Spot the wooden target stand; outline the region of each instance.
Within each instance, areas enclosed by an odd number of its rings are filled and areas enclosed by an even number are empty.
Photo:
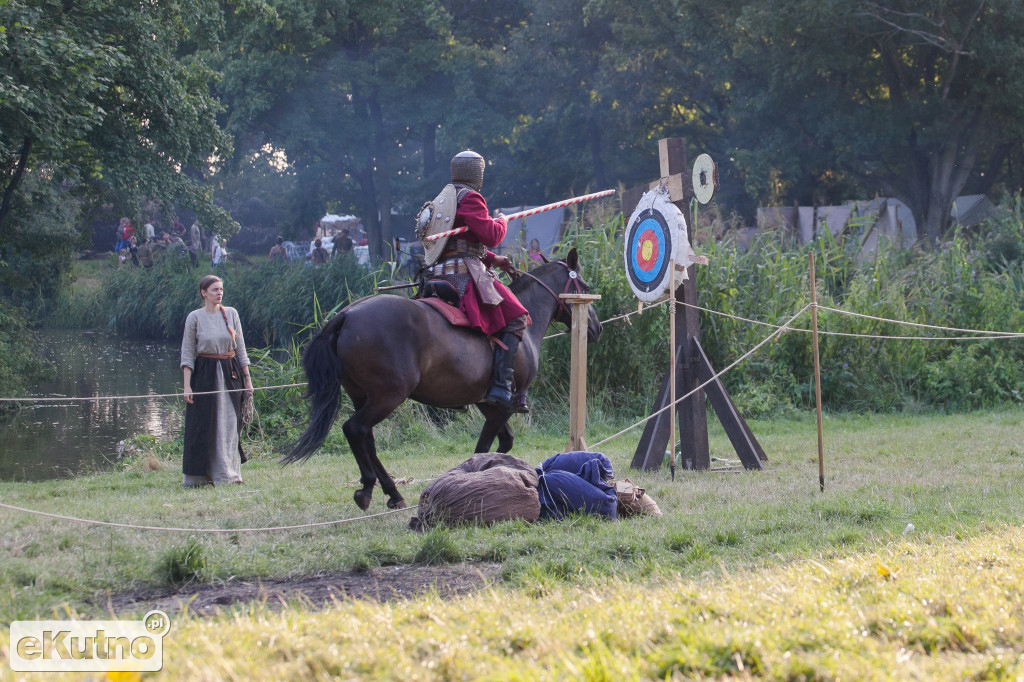
[[[687,470],[711,470],[705,398],[709,400],[744,467],[748,469],[763,469],[767,457],[720,380],[716,379],[677,405],[681,466]],[[701,345],[698,311],[694,308],[698,300],[695,266],[689,266],[687,279],[672,293],[678,310],[674,317],[676,395],[687,395],[701,384],[711,379],[716,373]],[[671,200],[686,216],[689,197],[693,196],[684,138],[659,139],[660,179],[649,186],[627,190],[623,196],[623,215],[630,215],[644,193],[665,183]],[[665,409],[647,422],[631,464],[633,469],[658,470],[667,451],[671,451],[674,460],[674,448],[669,448],[671,425],[670,410]],[[670,372],[666,372],[651,412],[655,413],[669,405],[672,388]],[[691,225],[687,231],[691,246],[696,225]]]

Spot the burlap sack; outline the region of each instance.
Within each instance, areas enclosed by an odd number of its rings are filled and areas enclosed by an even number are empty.
[[[480,453],[434,480],[422,493],[419,501],[418,516],[410,520],[410,528],[419,531],[438,525],[489,524],[498,521],[520,519],[531,522],[539,520],[540,504],[537,491],[537,475],[534,468],[527,463],[510,455],[497,453]]]
[[[647,494],[645,489],[639,488],[629,478],[614,482],[618,506],[617,510],[620,517],[641,514],[656,516],[662,516],[660,509],[653,499]]]

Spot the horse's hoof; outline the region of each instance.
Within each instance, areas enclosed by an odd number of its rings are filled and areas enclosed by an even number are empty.
[[[369,508],[372,496],[361,490],[356,490],[353,496],[354,501],[360,509],[365,511]]]
[[[405,500],[400,497],[396,499],[394,498],[388,500],[387,507],[390,509],[403,509],[407,507]]]

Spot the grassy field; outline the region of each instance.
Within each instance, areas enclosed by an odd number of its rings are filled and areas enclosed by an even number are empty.
[[[754,676],[782,679],[935,678],[1013,679],[1023,673],[1022,532],[1024,485],[1024,412],[1012,410],[955,415],[831,416],[825,420],[826,491],[818,492],[814,418],[750,423],[772,461],[763,472],[648,474],[627,471],[636,436],[625,436],[602,448],[622,475],[648,488],[666,516],[603,522],[589,516],[542,524],[503,523],[487,528],[438,529],[420,536],[405,529],[409,512],[318,530],[214,535],[170,534],[92,527],[1,510],[0,622],[78,613],[88,618],[106,615],[107,597],[143,590],[171,589],[185,582],[210,585],[417,564],[498,566],[492,586],[478,593],[446,600],[432,593],[397,602],[341,601],[323,611],[300,599],[284,610],[268,604],[236,605],[217,618],[178,616],[167,643],[165,675],[183,679],[331,677],[557,679]],[[0,484],[0,500],[8,504],[87,518],[156,526],[239,528],[297,524],[358,516],[350,496],[358,471],[335,431],[326,454],[302,465],[280,468],[268,450],[255,447],[244,487],[181,490],[179,464],[168,445],[158,445],[119,471],[70,480]],[[407,479],[402,491],[413,505],[427,480],[469,456],[477,420],[460,419],[444,430],[429,426],[410,405],[378,435],[378,446],[392,475]],[[517,416],[517,455],[535,464],[564,447],[564,430],[537,431]],[[734,459],[723,433],[712,433],[712,456]],[[588,433],[593,443],[620,425],[597,422]],[[385,510],[378,493],[370,512]]]

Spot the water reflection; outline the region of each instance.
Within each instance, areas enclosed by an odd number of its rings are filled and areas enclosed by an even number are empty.
[[[115,448],[118,441],[135,434],[143,433],[161,437],[174,437],[180,431],[183,411],[179,400],[159,398],[144,398],[131,400],[91,401],[61,401],[27,406],[0,424],[0,480],[36,480],[67,476],[108,467],[116,457]],[[85,332],[45,332],[40,335],[40,353],[56,364],[56,381],[35,387],[30,394],[38,396],[85,396],[172,394],[180,389],[179,346],[171,343],[130,341],[101,333]]]

